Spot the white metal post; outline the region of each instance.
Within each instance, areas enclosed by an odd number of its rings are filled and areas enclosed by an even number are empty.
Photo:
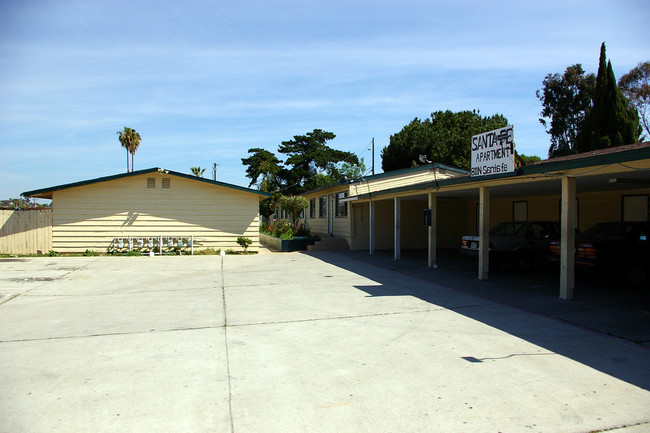
[[[375,254],[375,202],[371,201],[369,203],[369,254],[371,255]]]
[[[401,199],[395,196],[394,201],[394,260],[400,260],[401,256],[401,203]]]
[[[430,192],[428,195],[428,208],[431,213],[431,218],[430,225],[427,227],[428,231],[428,268],[437,268],[436,259],[437,261],[437,240],[436,236],[437,226],[437,220],[436,216],[437,210],[437,198],[435,192]]]
[[[481,186],[479,190],[479,259],[478,280],[488,280],[489,274],[489,230],[490,224],[489,220],[490,204],[490,192],[489,187]]]
[[[562,182],[561,228],[561,262],[560,285],[560,298],[564,300],[572,300],[573,296],[575,280],[574,273],[575,255],[574,257],[575,243],[576,207],[576,179],[571,177],[563,177]]]

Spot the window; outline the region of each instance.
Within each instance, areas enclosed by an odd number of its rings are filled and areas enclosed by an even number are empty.
[[[170,178],[163,178],[162,181],[162,188],[170,189]]]
[[[512,205],[513,213],[513,221],[528,221],[528,201],[514,201]]]
[[[155,178],[147,178],[147,188],[155,188]]]
[[[311,198],[309,202],[309,209],[310,207],[309,216],[311,218],[315,218],[316,216],[316,207],[315,198]]]
[[[327,211],[327,205],[326,196],[320,196],[319,199],[319,218],[324,218],[328,215],[326,215]]]
[[[622,197],[622,221],[648,221],[649,203],[648,195],[627,195]]]
[[[347,202],[340,201],[346,197],[347,197],[347,192],[340,192],[336,194],[335,199],[336,216],[339,217],[347,217],[348,209],[348,207]]]

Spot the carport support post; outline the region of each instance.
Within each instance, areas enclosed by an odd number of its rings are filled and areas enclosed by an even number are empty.
[[[369,203],[369,254],[371,255],[375,254],[375,202],[371,201]]]
[[[400,243],[401,235],[401,224],[400,220],[401,208],[401,203],[400,198],[396,197],[394,199],[394,260],[400,260],[401,256],[401,247]]]
[[[428,195],[428,208],[431,213],[431,218],[430,225],[427,227],[428,231],[428,268],[437,268],[436,261],[437,257],[436,253],[437,245],[436,234],[437,220],[436,216],[437,210],[437,198],[435,193],[431,192]]]
[[[567,300],[573,300],[573,295],[575,282],[574,277],[574,270],[575,258],[574,254],[575,246],[576,202],[576,179],[572,177],[563,177],[562,182],[561,228],[561,257],[560,290],[560,299]]]
[[[489,220],[490,206],[490,192],[489,187],[481,186],[479,190],[479,259],[478,280],[488,280],[489,272],[489,230],[490,224]]]

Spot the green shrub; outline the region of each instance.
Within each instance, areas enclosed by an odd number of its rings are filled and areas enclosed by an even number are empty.
[[[244,254],[245,253],[247,252],[247,248],[252,244],[252,240],[250,238],[244,237],[238,237],[236,241],[244,250]]]
[[[99,255],[96,251],[92,250],[86,249],[84,253],[83,252],[83,256],[97,256]]]

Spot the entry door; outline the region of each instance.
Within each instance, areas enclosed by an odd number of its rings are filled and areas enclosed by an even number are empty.
[[[331,194],[328,197],[328,208],[327,212],[328,218],[328,233],[331,237],[333,234],[333,223],[334,201],[334,196],[335,195]]]

